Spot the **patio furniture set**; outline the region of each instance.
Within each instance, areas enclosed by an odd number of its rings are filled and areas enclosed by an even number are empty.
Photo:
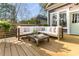
[[[28,40],[30,41],[31,40],[35,41],[38,46],[39,44],[39,42],[42,41],[47,40],[49,43],[49,40],[50,36],[57,37],[59,41],[62,37],[63,39],[62,28],[61,26],[57,26],[53,27],[52,26],[48,27],[42,26],[18,26],[17,29],[17,36],[19,41],[20,39],[21,38],[25,36],[27,36]]]

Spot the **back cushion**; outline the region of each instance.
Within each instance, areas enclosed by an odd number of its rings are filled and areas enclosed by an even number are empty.
[[[20,32],[29,32],[30,31],[29,28],[22,28],[24,27],[20,28]]]
[[[58,33],[62,34],[62,27],[61,26],[57,26],[56,29],[56,33]]]
[[[55,33],[56,33],[56,27],[50,27],[52,28],[52,32]]]
[[[34,25],[33,30],[38,31],[42,30],[41,29],[40,26],[35,26]]]
[[[28,27],[21,27],[20,29],[20,33],[21,35],[26,33],[29,32],[30,32],[30,28]]]
[[[24,32],[29,32],[31,30],[28,28],[24,28],[24,30],[23,28]]]
[[[52,27],[50,27],[49,31],[52,32]]]
[[[56,27],[54,27],[53,32],[56,33]]]
[[[50,32],[50,27],[46,27],[46,31],[49,32]]]
[[[41,28],[42,31],[45,31],[45,28]]]
[[[39,26],[39,31],[45,31],[45,27],[43,26]]]

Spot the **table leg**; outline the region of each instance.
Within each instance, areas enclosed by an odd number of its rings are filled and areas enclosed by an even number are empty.
[[[49,42],[49,38],[47,38],[47,42]]]
[[[30,38],[27,39],[30,41]]]
[[[36,40],[36,45],[39,46],[39,42],[40,41]]]

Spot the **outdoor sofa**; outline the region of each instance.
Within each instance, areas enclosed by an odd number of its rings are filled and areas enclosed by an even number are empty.
[[[57,37],[59,41],[62,37],[63,39],[63,34],[62,27],[60,26],[18,26],[17,29],[17,36],[19,40],[21,36],[24,36],[35,33],[36,32],[37,32],[41,33],[46,34],[53,37]]]

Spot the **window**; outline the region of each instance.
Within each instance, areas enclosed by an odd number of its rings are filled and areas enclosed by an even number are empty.
[[[57,26],[57,14],[53,14],[52,19],[52,26]]]
[[[72,13],[72,23],[79,23],[79,14],[78,13],[74,13],[73,15]]]
[[[60,25],[64,27],[68,26],[67,25],[67,21],[66,14],[65,11],[63,14],[63,12],[59,14]]]

